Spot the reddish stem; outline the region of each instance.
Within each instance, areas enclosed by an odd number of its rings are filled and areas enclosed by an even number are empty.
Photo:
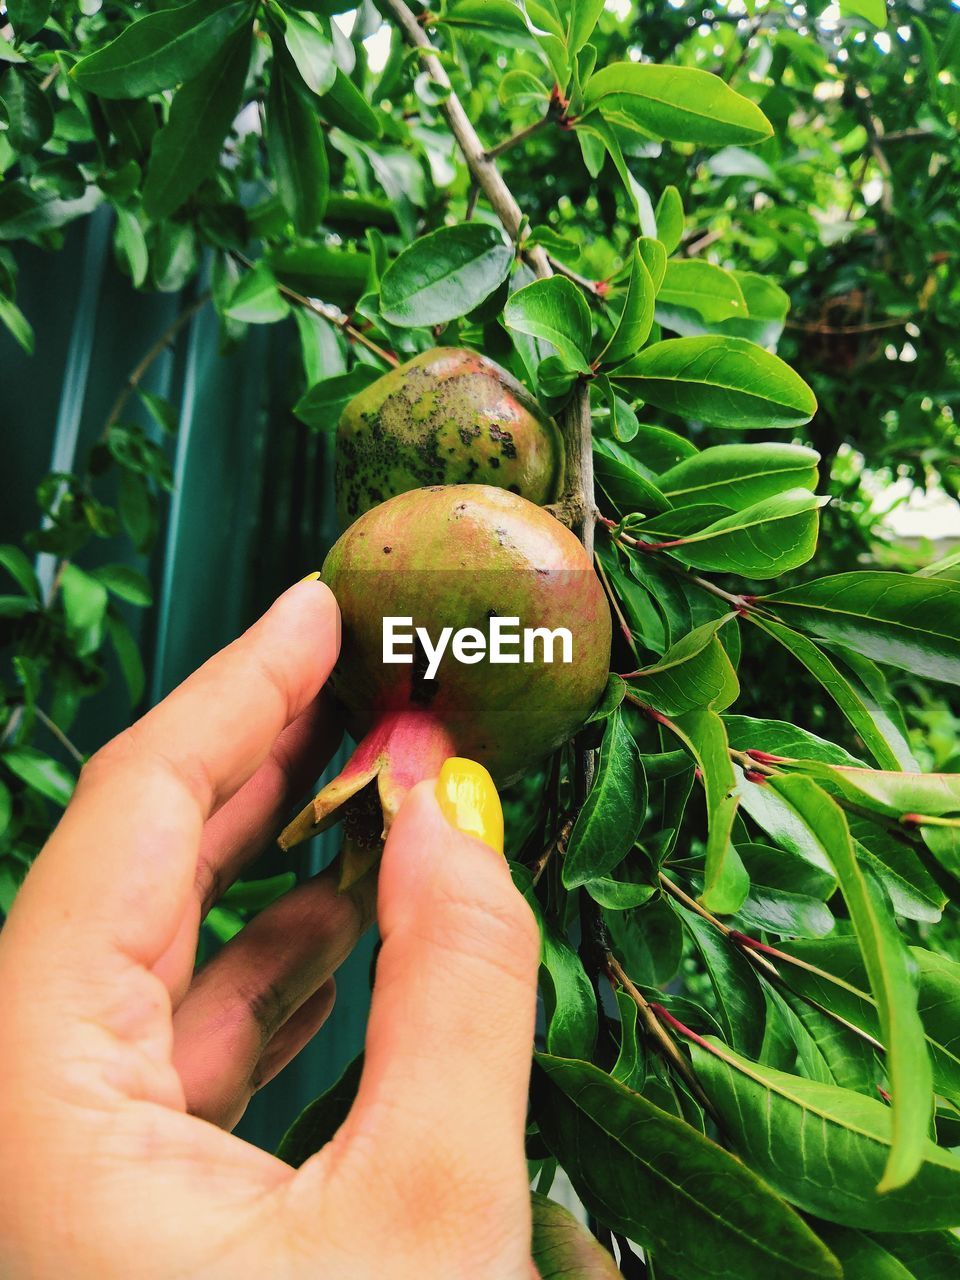
[[[661,1004],[651,1002],[650,1007],[658,1019],[666,1024],[679,1034],[697,1044],[709,1052],[714,1053],[712,1046],[701,1036],[690,1029],[677,1019]]]

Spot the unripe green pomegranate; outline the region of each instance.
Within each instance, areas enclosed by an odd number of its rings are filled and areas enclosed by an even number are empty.
[[[384,375],[362,391],[347,405],[339,424],[336,441],[336,482],[338,514],[343,529],[360,515],[399,493],[434,484],[479,483],[504,488],[541,506],[556,500],[562,480],[563,464],[562,438],[555,423],[507,371],[477,352],[453,348],[436,348],[420,355]]]
[[[456,754],[482,762],[500,783],[514,779],[573,735],[588,717],[606,686],[611,644],[611,618],[602,587],[579,540],[550,514],[519,496],[487,485],[437,486],[403,493],[364,515],[340,537],[325,561],[321,576],[338,598],[342,622],[342,649],[332,682],[358,746],[345,768],[284,833],[280,842],[287,847],[327,826],[343,804],[375,778],[386,831],[407,791],[420,780],[437,774],[444,760]],[[403,637],[422,629],[423,641],[405,642],[412,663],[384,663],[385,618],[399,619]],[[525,638],[507,646],[518,657],[494,662],[491,633],[499,627]],[[569,663],[557,635],[548,662],[545,632],[569,631]],[[542,628],[526,653],[526,635]],[[436,652],[447,628],[447,645],[440,658]]]

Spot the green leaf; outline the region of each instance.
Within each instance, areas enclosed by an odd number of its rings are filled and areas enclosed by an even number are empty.
[[[758,1053],[762,1044],[764,1031],[764,994],[755,971],[743,954],[718,932],[715,926],[704,921],[699,915],[682,907],[676,907],[677,913],[699,952],[713,988],[719,1017],[726,1039],[737,1049],[746,1053]]]
[[[114,650],[127,690],[131,707],[136,707],[143,696],[146,682],[143,662],[138,645],[125,621],[112,613],[108,613],[106,621],[107,633]]]
[[[626,686],[622,678],[612,672],[608,677],[608,681],[601,699],[585,723],[591,723],[606,719],[619,707],[623,700],[626,692]]]
[[[0,62],[19,64],[25,63],[26,58],[0,33]]]
[[[932,1075],[921,1021],[918,1013],[916,988],[905,947],[885,895],[857,861],[846,822],[839,806],[809,777],[780,775],[770,778],[769,787],[785,801],[821,844],[834,866],[867,969],[871,988],[878,1008],[893,1102],[892,1140],[879,1190],[889,1193],[909,1182],[921,1165],[932,1108]]]
[[[585,90],[585,111],[601,105],[605,116],[614,123],[639,124],[653,136],[676,142],[688,142],[713,146],[759,142],[772,134],[770,123],[755,104],[728,87],[719,77],[694,68],[619,61],[604,67],[591,78]]]
[[[589,41],[604,9],[604,0],[568,0],[569,16],[566,44],[572,54],[578,53]]]
[[[26,594],[39,603],[41,599],[40,585],[32,564],[27,556],[20,548],[10,544],[0,544],[0,568],[6,570],[22,588]]]
[[[75,787],[76,780],[69,770],[58,761],[41,751],[29,746],[21,746],[7,749],[0,754],[0,759],[7,768],[30,788],[62,807],[68,803]]]
[[[308,236],[315,230],[323,217],[329,193],[329,170],[325,143],[317,115],[301,94],[293,80],[296,74],[291,60],[275,42],[271,82],[266,111],[268,153],[281,201],[299,235]],[[288,18],[287,41],[289,45],[292,18]]]
[[[251,28],[247,25],[229,38],[214,61],[194,78],[181,85],[173,101],[167,122],[155,137],[143,192],[145,210],[154,220],[166,217],[182,205],[216,166],[224,140],[240,107],[251,52]]]
[[[898,573],[865,571],[839,574],[805,583],[763,598],[765,605],[772,605],[786,622],[827,640],[837,641],[870,658],[930,679],[960,685],[960,582]]]
[[[226,890],[221,899],[224,904],[238,911],[261,911],[295,887],[296,883],[296,873],[291,871],[260,879],[236,881]]]
[[[751,882],[749,894],[737,913],[737,918],[749,928],[802,938],[820,938],[834,930],[836,921],[830,909],[816,897],[766,885],[755,880],[750,869]],[[738,849],[742,857],[744,849]]]
[[[652,1252],[677,1280],[699,1280],[718,1273],[718,1259],[727,1275],[776,1276],[778,1280],[831,1280],[840,1276],[839,1266],[813,1233],[751,1170],[683,1121],[667,1113],[590,1064],[541,1055],[537,1055],[533,1086],[534,1110],[544,1140],[566,1170],[584,1206],[602,1222]]]
[[[820,895],[825,899],[830,897],[837,887],[837,876],[828,852],[796,811],[765,782],[750,783],[745,780],[740,787],[740,806],[758,826],[779,846],[807,864],[811,874],[819,877]]]
[[[891,691],[883,671],[868,658],[844,646],[829,641],[827,647],[844,669],[847,680],[854,687],[897,760],[897,768],[917,772],[919,765],[912,751],[902,709]]]
[[[332,86],[324,95],[318,109],[330,123],[342,129],[351,136],[367,142],[377,141],[382,135],[381,117],[368,103],[349,77],[342,70],[338,70]]]
[[[739,681],[727,654],[717,637],[717,632],[732,616],[726,615],[696,627],[671,645],[656,664],[642,668],[631,678],[630,689],[636,696],[667,716],[677,716],[698,707],[711,707],[722,711],[739,697]]]
[[[620,1280],[621,1274],[612,1256],[570,1212],[559,1204],[542,1195],[531,1193],[533,1230],[532,1256],[541,1280]]]
[[[755,444],[716,445],[682,461],[658,477],[658,485],[674,506],[714,503],[739,510],[788,490],[802,488],[813,491],[817,486],[819,453],[802,445],[763,442]]]
[[[500,80],[498,87],[498,98],[501,103],[519,106],[538,104],[546,106],[550,97],[550,89],[545,83],[530,71],[513,69],[506,72]],[[476,0],[482,9],[486,9],[487,0]]]
[[[146,278],[149,266],[149,253],[143,228],[135,213],[119,206],[116,211],[115,243],[118,253],[125,264],[135,288],[141,288]]]
[[[643,399],[657,407],[718,426],[739,429],[794,427],[810,421],[817,408],[815,397],[806,383],[779,358],[743,338],[707,337],[668,339],[646,348],[612,375],[617,382],[627,382]]]
[[[31,154],[42,148],[52,135],[54,124],[53,112],[48,99],[35,80],[32,72],[15,67],[8,70],[0,83],[0,96],[6,109],[7,128],[5,137],[14,149],[23,154]]]
[[[721,914],[735,912],[742,905],[749,888],[749,877],[730,839],[739,801],[736,791],[736,778],[730,757],[725,729],[719,714],[707,708],[698,708],[676,719],[675,726],[700,768],[705,789],[708,820],[708,835],[705,859],[705,878],[701,901],[707,909]]]
[[[294,412],[299,419],[314,430],[335,431],[340,417],[347,404],[361,391],[382,376],[382,370],[370,365],[358,364],[348,373],[331,377],[314,384],[294,406]]]
[[[483,302],[508,276],[514,254],[498,229],[488,224],[470,222],[443,227],[420,238],[401,252],[383,273],[380,296],[382,315],[389,323],[409,327],[441,324],[465,315]]]
[[[525,43],[530,44],[530,33],[521,10],[513,0],[456,0],[437,21],[447,25],[485,32],[512,44],[514,38],[522,37]]]
[[[697,447],[685,437],[664,428],[641,422],[632,450],[643,463],[653,474],[670,469],[685,458],[695,456],[698,451]]]
[[[4,836],[9,826],[12,817],[13,809],[13,803],[11,794],[8,787],[0,780],[0,837]],[[0,909],[6,912],[7,908],[3,905]]]
[[[863,18],[876,27],[883,28],[887,25],[887,13],[886,0],[839,0],[840,13],[844,17]]]
[[[652,327],[656,289],[637,242],[633,250],[631,272],[624,306],[611,338],[601,354],[601,363],[607,366],[622,363],[639,350],[648,339]],[[589,348],[589,318],[588,314],[587,344]]]
[[[646,904],[658,891],[653,885],[627,881],[618,881],[610,877],[602,876],[587,881],[584,887],[591,898],[601,906],[609,910],[619,911],[630,910]]]
[[[71,72],[83,89],[107,98],[140,98],[194,79],[215,60],[225,59],[231,38],[241,25],[250,20],[250,5],[246,3],[220,4],[205,0],[192,0],[192,3],[175,5],[145,16],[125,27],[109,45],[81,59]]]
[[[749,620],[777,640],[802,663],[833,699],[845,717],[860,736],[866,748],[882,768],[895,768],[899,767],[899,759],[888,743],[882,729],[875,719],[870,706],[852,682],[847,679],[827,655],[809,638],[768,617],[762,618],[751,612],[747,615]]]
[[[9,299],[0,294],[0,321],[7,329],[25,352],[29,355],[33,354],[35,347],[35,337],[33,329],[26,317],[19,307]]]
[[[960,1240],[955,1234],[948,1232],[933,1233],[885,1234],[881,1242],[886,1250],[909,1268],[913,1280],[952,1280],[960,1267]]]
[[[19,41],[29,39],[42,29],[49,17],[52,9],[52,0],[7,0],[5,9]]]
[[[23,179],[0,184],[0,241],[18,239],[37,235],[61,227],[74,220],[91,212],[102,200],[102,194],[97,186],[90,185],[82,197],[71,199],[48,198],[30,188]]]
[[[593,448],[596,482],[618,510],[624,514],[640,512],[663,512],[669,510],[670,504],[632,455],[615,443],[594,436]]]
[[[275,323],[286,318],[290,311],[290,305],[279,291],[275,277],[267,265],[262,262],[241,276],[224,311],[225,316],[244,323],[263,324]]]
[[[780,962],[782,978],[791,989],[876,1040],[881,1034],[877,1006],[869,990],[869,981],[856,938],[841,936],[817,941],[793,941],[780,943],[779,952],[796,960],[795,964]],[[910,947],[911,958],[917,968],[918,988],[918,1006],[924,1026],[936,1091],[960,1106],[960,964],[919,947]]]
[[[365,253],[333,248],[326,245],[305,245],[273,251],[267,255],[267,260],[279,281],[297,290],[349,309],[353,307],[364,294],[370,270],[371,257]]]
[[[177,411],[170,401],[165,397],[138,387],[137,392],[138,398],[161,431],[170,436],[175,435],[177,430]]]
[[[650,275],[655,292],[659,290],[664,280],[667,263],[667,254],[665,246],[658,240],[643,235],[636,244]]]
[[[73,641],[77,654],[84,657],[97,651],[102,641],[108,598],[106,586],[74,564],[67,563],[61,575],[60,587],[68,633]]]
[[[733,274],[716,265],[696,258],[668,262],[661,287],[658,292],[658,302],[690,308],[700,314],[705,321],[712,322],[747,316],[747,305],[740,284]]]
[[[590,314],[582,292],[573,282],[559,275],[524,286],[511,296],[504,310],[504,323],[509,328],[549,342],[557,351],[567,368],[588,373],[592,328]]]
[[[325,1092],[306,1107],[288,1129],[281,1140],[276,1153],[279,1159],[297,1168],[329,1142],[345,1120],[355,1100],[363,1067],[362,1052],[345,1069],[337,1081]]]
[[[549,1051],[565,1056],[589,1058],[594,1052],[598,1029],[597,998],[591,982],[577,953],[570,947],[557,927],[545,917],[526,868],[518,868],[518,884],[537,918],[541,936],[541,983],[546,1024],[546,1041]]]
[[[737,715],[726,715],[724,719],[731,747],[743,751],[754,749],[786,757],[796,757],[808,760],[821,760],[834,764],[858,766],[863,763],[840,746],[787,722],[766,718],[759,718]]]
[[[734,573],[758,579],[775,577],[807,562],[815,552],[819,524],[817,511],[830,499],[801,488],[767,498],[744,509],[713,521],[699,531],[671,539],[672,522],[698,509],[689,507],[654,518],[643,527],[642,535],[645,540],[655,537],[664,541],[664,549],[683,563],[701,569]]]
[[[923,1162],[911,1183],[879,1193],[875,1187],[890,1154],[893,1112],[884,1103],[835,1085],[809,1080],[750,1062],[712,1038],[692,1046],[695,1070],[738,1150],[767,1182],[798,1207],[841,1225],[880,1231],[922,1231],[955,1225],[960,1215],[960,1157],[934,1146],[922,1126],[915,1138]],[[782,1160],[783,1151],[792,1153],[788,1162]]]
[[[676,250],[682,239],[684,227],[684,213],[682,201],[678,189],[671,184],[664,188],[656,207],[655,212],[658,239],[662,244],[668,256]]]
[[[622,712],[619,708],[607,719],[594,783],[572,831],[563,865],[563,883],[569,890],[608,872],[618,865],[634,845],[644,820],[647,800],[645,774],[637,745],[624,720]]]
[[[311,14],[301,15],[287,8],[284,12],[285,21],[284,42],[301,79],[313,93],[322,96],[331,89],[336,79],[338,70],[333,44],[314,22]]]
[[[94,570],[91,576],[103,584],[111,593],[128,602],[141,607],[149,607],[153,601],[152,587],[149,580],[141,573],[125,565],[117,564],[103,566]]]

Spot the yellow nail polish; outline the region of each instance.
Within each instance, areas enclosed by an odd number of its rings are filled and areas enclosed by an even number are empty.
[[[304,576],[299,582],[316,581],[321,578],[321,571],[315,571]]]
[[[482,765],[465,758],[453,757],[444,762],[436,783],[436,794],[440,808],[446,819],[458,830],[484,842],[500,855],[504,853],[504,831],[503,814],[499,796],[490,774]]]

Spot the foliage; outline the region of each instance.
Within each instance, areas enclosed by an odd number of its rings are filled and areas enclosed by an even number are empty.
[[[888,540],[865,495],[877,475],[960,492],[955,420],[959,15],[946,5],[849,0],[834,6],[604,4],[594,0],[450,0],[418,23],[442,52],[442,80],[405,45],[395,0],[363,4],[350,27],[336,2],[10,3],[0,38],[0,322],[30,351],[33,329],[15,300],[18,244],[59,249],[68,223],[110,205],[116,256],[136,289],[187,290],[218,313],[224,345],[241,344],[250,326],[294,321],[303,372],[290,400],[310,429],[326,429],[373,373],[441,341],[480,348],[512,369],[571,430],[578,398],[592,410],[600,570],[619,623],[614,678],[586,733],[599,755],[589,795],[572,745],[507,801],[516,879],[542,924],[545,1031],[531,1092],[529,1158],[541,1192],[562,1165],[625,1273],[662,1277],[903,1274],[926,1280],[955,1270],[960,1209],[960,974],[954,894],[960,869],[960,791],[957,764],[950,687],[960,684],[960,584],[953,558],[921,568]],[[169,334],[156,337],[116,402],[82,473],[49,475],[37,494],[43,520],[25,547],[0,547],[4,704],[0,726],[0,885],[5,906],[71,790],[82,754],[69,740],[80,702],[102,686],[112,648],[136,708],[144,683],[128,610],[151,605],[148,579],[124,565],[99,563],[96,542],[124,534],[141,553],[151,548],[171,486],[172,407],[138,388]],[[545,1275],[608,1276],[611,1255],[538,1199],[536,1250]],[[509,236],[450,134],[447,115],[455,89],[523,213],[518,235]],[[353,1069],[284,1142],[300,1160],[335,1128],[356,1084]],[[215,921],[222,937],[287,885],[240,886]],[[55,574],[38,579],[35,552],[56,556]],[[131,420],[136,396],[152,420],[150,432]]]

